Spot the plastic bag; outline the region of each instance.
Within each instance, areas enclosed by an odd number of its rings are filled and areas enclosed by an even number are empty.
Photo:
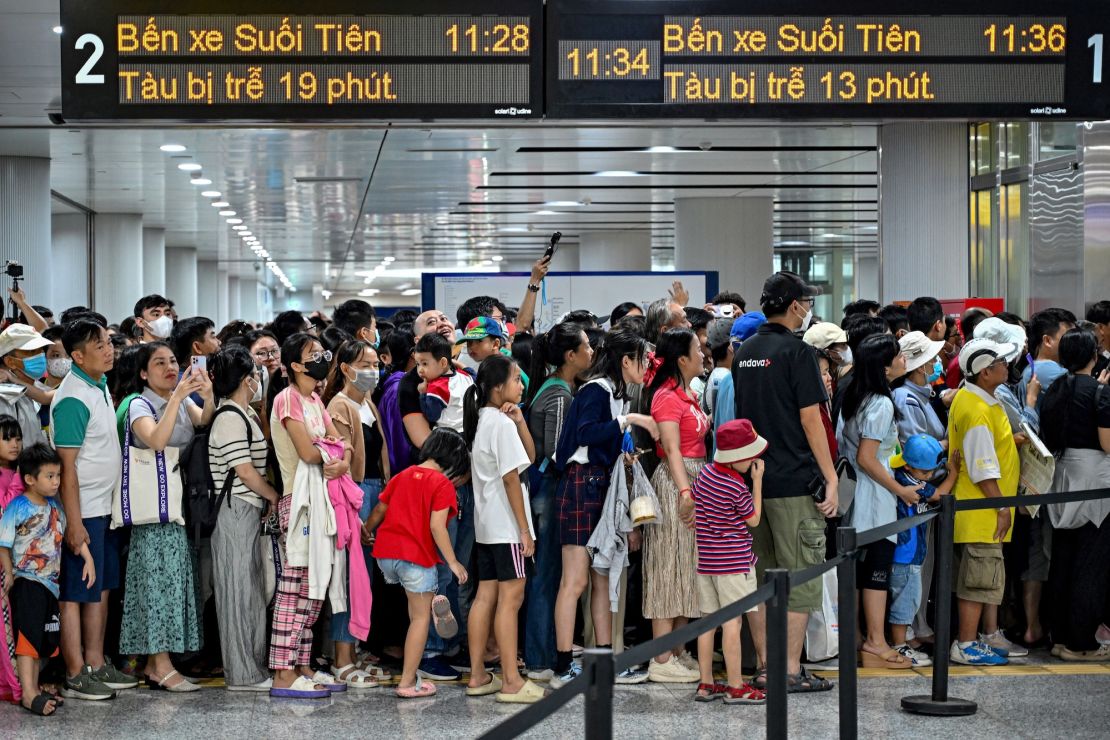
[[[630,511],[633,527],[657,523],[661,516],[661,507],[655,492],[640,462],[636,460],[630,467],[631,476]]]
[[[811,610],[807,625],[805,639],[806,653],[810,662],[819,662],[838,656],[839,648],[838,584],[836,569],[823,572],[822,579],[823,598],[821,610]]]

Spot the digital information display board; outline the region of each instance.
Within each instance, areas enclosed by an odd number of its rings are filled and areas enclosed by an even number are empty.
[[[791,4],[787,15],[780,0],[748,0],[738,16],[736,0],[546,0],[315,0],[201,0],[185,3],[162,0],[61,0],[63,117],[75,121],[157,120],[302,122],[340,120],[549,118],[553,119],[920,118],[940,119],[1043,118],[1094,120],[1110,118],[1110,93],[1102,85],[1104,32],[1110,27],[1110,4],[1076,0],[1035,3],[1030,0],[982,0],[971,12],[956,0],[904,3],[895,14],[877,0],[857,0],[834,7],[812,0]]]
[[[990,1],[973,5],[942,0],[891,13],[887,2],[790,3],[788,16],[781,2],[670,1],[564,0],[548,3],[546,22],[546,109],[548,117],[567,118],[960,118],[1105,118],[1110,107],[1110,93],[1101,85],[1103,32],[1110,29],[1109,6],[1078,0],[1043,3]]]
[[[538,117],[542,111],[542,0],[414,0],[404,3],[375,0],[335,2],[143,2],[139,0],[62,0],[63,118],[75,120],[125,120],[144,119],[282,121],[349,119],[397,119]]]

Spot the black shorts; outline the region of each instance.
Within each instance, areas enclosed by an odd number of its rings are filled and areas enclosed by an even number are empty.
[[[479,581],[495,580],[501,582],[526,578],[531,576],[534,565],[533,558],[523,556],[522,547],[519,543],[511,544],[488,544],[476,543],[477,575]]]
[[[857,564],[857,588],[862,589],[881,591],[888,591],[893,559],[896,547],[894,543],[884,539],[865,546],[861,549],[861,558]]]
[[[16,655],[37,658],[49,658],[57,654],[60,641],[60,623],[58,599],[42,584],[36,581],[24,578],[16,578],[9,593],[11,607],[13,632],[16,640]]]

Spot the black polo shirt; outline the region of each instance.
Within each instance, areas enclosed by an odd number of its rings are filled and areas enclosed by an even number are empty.
[[[757,432],[770,444],[764,456],[763,497],[780,498],[808,495],[807,485],[820,471],[800,421],[800,409],[828,401],[815,354],[812,349],[782,325],[769,322],[760,326],[756,334],[744,342],[737,351],[732,370],[734,383],[737,418],[748,418]]]

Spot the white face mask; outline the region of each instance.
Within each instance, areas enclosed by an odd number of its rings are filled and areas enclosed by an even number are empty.
[[[852,352],[850,347],[844,347],[846,348],[840,352],[841,365],[845,366],[853,364],[853,357]]]
[[[812,308],[807,309],[805,316],[802,319],[802,323],[800,329],[802,332],[806,331],[809,327],[812,320],[813,316]]]
[[[254,388],[250,402],[252,404],[259,403],[262,399],[263,385],[261,381],[254,381],[258,384]]]
[[[72,360],[69,358],[55,358],[48,361],[48,374],[54,378],[63,378],[70,370],[72,366]]]
[[[173,328],[173,319],[169,316],[163,316],[153,321],[147,322],[149,332],[158,339],[164,339],[169,337]]]

